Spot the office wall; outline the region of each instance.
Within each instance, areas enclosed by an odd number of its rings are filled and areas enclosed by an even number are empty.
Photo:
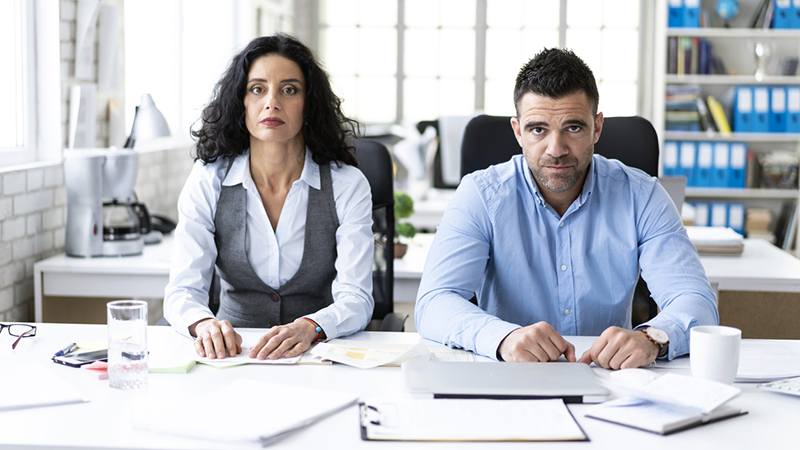
[[[63,167],[62,163],[39,163],[0,169],[0,318],[4,323],[34,320],[34,308],[33,267],[36,262],[63,252],[64,248],[66,219],[66,189],[64,185]],[[142,151],[136,187],[137,196],[152,210],[177,218],[176,204],[178,195],[191,168],[190,148],[184,144],[165,148]],[[63,135],[67,137],[68,105],[67,95],[74,65],[75,25],[76,0],[60,0],[61,31],[61,77],[62,81],[61,120]],[[106,123],[104,112],[98,112],[97,143],[101,146],[107,145],[107,128],[101,125]],[[114,5],[122,6],[122,1],[111,1]]]

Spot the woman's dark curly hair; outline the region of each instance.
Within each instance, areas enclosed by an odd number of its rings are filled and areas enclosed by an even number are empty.
[[[291,60],[298,64],[305,78],[306,84],[302,131],[304,143],[309,149],[315,162],[321,165],[335,161],[357,166],[352,139],[356,137],[359,129],[358,123],[344,115],[341,109],[342,100],[333,93],[328,76],[317,61],[310,49],[293,37],[283,34],[255,38],[240,53],[235,56],[224,74],[214,87],[211,101],[202,112],[200,129],[191,129],[191,135],[197,139],[196,158],[207,164],[215,161],[222,156],[230,158],[243,154],[250,146],[250,133],[246,127],[244,99],[249,71],[254,60],[269,54],[276,54]]]

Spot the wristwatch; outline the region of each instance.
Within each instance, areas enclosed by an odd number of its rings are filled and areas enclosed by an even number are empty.
[[[668,348],[669,340],[668,336],[666,332],[658,328],[654,327],[647,327],[639,329],[639,331],[643,332],[648,339],[652,342],[659,346],[659,350],[658,357],[666,355]]]

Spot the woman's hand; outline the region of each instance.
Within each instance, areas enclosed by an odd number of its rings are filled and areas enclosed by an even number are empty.
[[[233,357],[242,352],[242,336],[235,332],[229,321],[225,320],[221,321],[211,318],[199,321],[191,326],[189,330],[191,334],[197,337],[195,341],[195,350],[199,356],[214,359],[216,358],[223,359],[227,356]]]
[[[311,345],[317,338],[316,326],[310,320],[298,319],[291,323],[270,328],[268,332],[260,338],[258,342],[250,348],[249,357],[262,360],[267,359],[277,359],[283,356],[290,358],[297,356],[309,349]]]

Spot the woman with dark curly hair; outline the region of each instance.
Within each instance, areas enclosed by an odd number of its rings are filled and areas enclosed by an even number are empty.
[[[270,328],[249,350],[249,357],[261,359],[298,356],[316,341],[350,334],[365,328],[373,312],[372,284],[373,244],[370,187],[358,167],[350,144],[358,125],[341,113],[341,101],[332,91],[328,77],[308,48],[291,36],[278,34],[255,39],[234,58],[214,89],[211,100],[202,113],[200,128],[191,132],[196,139],[197,160],[178,201],[179,221],[175,233],[170,282],[165,291],[164,316],[181,333],[196,337],[195,348],[200,357],[223,358],[241,353],[242,338],[233,327]],[[208,307],[210,288],[215,269],[220,278],[220,305],[216,317]]]

